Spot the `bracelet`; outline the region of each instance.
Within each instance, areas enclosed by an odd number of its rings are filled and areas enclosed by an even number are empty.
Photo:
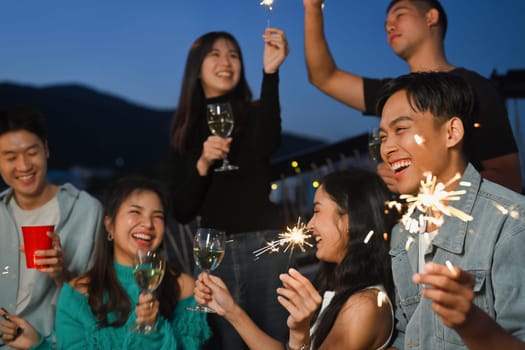
[[[311,344],[309,343],[302,344],[299,348],[291,348],[289,345],[289,343],[286,343],[285,346],[286,350],[310,350],[311,348]]]

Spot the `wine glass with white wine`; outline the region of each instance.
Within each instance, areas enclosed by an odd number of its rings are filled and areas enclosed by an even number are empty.
[[[230,136],[234,126],[234,119],[232,109],[230,103],[212,103],[207,105],[207,120],[208,126],[212,134],[224,138],[226,138]],[[223,159],[222,165],[213,171],[218,172],[236,170],[240,167],[230,164],[227,155]]]
[[[160,284],[163,278],[166,266],[166,261],[164,255],[161,251],[142,249],[138,248],[136,252],[133,264],[133,276],[138,286],[141,294],[152,294]],[[155,327],[144,323],[138,323],[131,327],[132,331],[143,334],[147,334],[155,332]]]
[[[196,265],[205,273],[209,273],[214,270],[220,265],[225,253],[225,232],[210,228],[199,228],[195,236],[194,235],[193,253]],[[202,312],[215,313],[216,311],[205,305],[200,304],[193,307],[186,308],[191,311],[198,311]]]
[[[381,160],[380,148],[381,146],[381,141],[379,133],[379,128],[377,127],[373,127],[369,129],[368,145],[369,153],[369,154],[372,160],[378,162],[382,161]]]

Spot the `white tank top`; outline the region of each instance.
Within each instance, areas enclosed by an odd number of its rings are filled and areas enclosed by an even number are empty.
[[[394,315],[392,303],[385,290],[382,285],[376,285],[368,287],[361,290],[376,289],[382,292],[384,296],[390,310],[391,318],[391,323],[392,325],[389,336],[385,343],[380,347],[376,350],[382,350],[386,349],[391,340],[393,333],[395,321],[394,319]],[[335,294],[335,291],[325,291],[323,297],[321,308],[319,315],[315,322],[312,326],[310,330],[310,335],[313,335],[313,333],[317,327],[321,315],[325,310],[332,300]]]

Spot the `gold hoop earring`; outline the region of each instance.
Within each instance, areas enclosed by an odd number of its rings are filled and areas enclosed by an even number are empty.
[[[111,242],[112,242],[114,238],[112,234],[108,233],[107,238],[108,241]]]

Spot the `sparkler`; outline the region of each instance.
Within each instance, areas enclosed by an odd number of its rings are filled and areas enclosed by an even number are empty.
[[[444,190],[452,183],[460,178],[459,173],[445,184],[441,183],[437,183],[436,177],[429,173],[425,173],[425,179],[421,181],[419,193],[416,196],[404,194],[399,197],[409,203],[407,211],[403,216],[401,221],[406,229],[411,233],[422,233],[425,229],[426,222],[429,222],[439,227],[443,224],[444,216],[454,216],[464,221],[470,221],[474,218],[462,211],[449,205],[448,202],[460,200],[460,195],[467,193],[465,190],[448,191]],[[389,208],[395,207],[399,210],[400,204],[396,202],[387,202]],[[417,209],[422,213],[417,219],[411,217]],[[464,182],[460,182],[460,186],[469,186],[470,184]]]
[[[270,15],[273,8],[273,4],[274,0],[262,0],[260,3],[260,5],[265,6],[267,6],[268,11],[267,18],[267,27],[270,27]]]
[[[287,227],[286,231],[279,234],[277,240],[273,241],[267,242],[265,246],[254,251],[253,253],[257,259],[263,254],[268,253],[279,252],[284,247],[283,252],[290,250],[290,258],[295,248],[298,248],[303,252],[307,251],[305,247],[313,247],[313,245],[305,240],[309,239],[312,235],[308,233],[311,232],[306,226],[306,224],[301,222],[300,216],[296,225],[291,228]]]
[[[404,199],[408,205],[407,211],[402,217],[401,222],[404,226],[406,230],[413,234],[423,234],[426,228],[426,222],[431,223],[438,227],[442,225],[444,220],[444,216],[454,216],[464,221],[472,221],[473,217],[458,209],[447,204],[451,201],[456,201],[460,199],[460,195],[465,194],[465,190],[448,191],[444,190],[452,183],[461,177],[457,174],[445,184],[441,183],[437,183],[437,178],[430,173],[424,173],[425,178],[420,182],[420,191],[416,196],[404,194],[400,196],[400,199]],[[402,204],[396,201],[386,202],[388,208],[396,208],[400,213],[402,208]],[[405,250],[408,251],[411,245],[415,240],[412,236],[408,236],[405,246]],[[458,185],[466,187],[470,186],[470,183],[461,181]],[[411,217],[417,209],[421,213],[418,218]],[[426,240],[430,237],[422,237]]]
[[[455,277],[457,276],[457,272],[454,267],[452,263],[448,260],[447,259],[445,263],[446,265],[449,270],[453,275]]]
[[[374,233],[374,231],[372,230],[370,230],[364,240],[364,243],[367,244]]]

